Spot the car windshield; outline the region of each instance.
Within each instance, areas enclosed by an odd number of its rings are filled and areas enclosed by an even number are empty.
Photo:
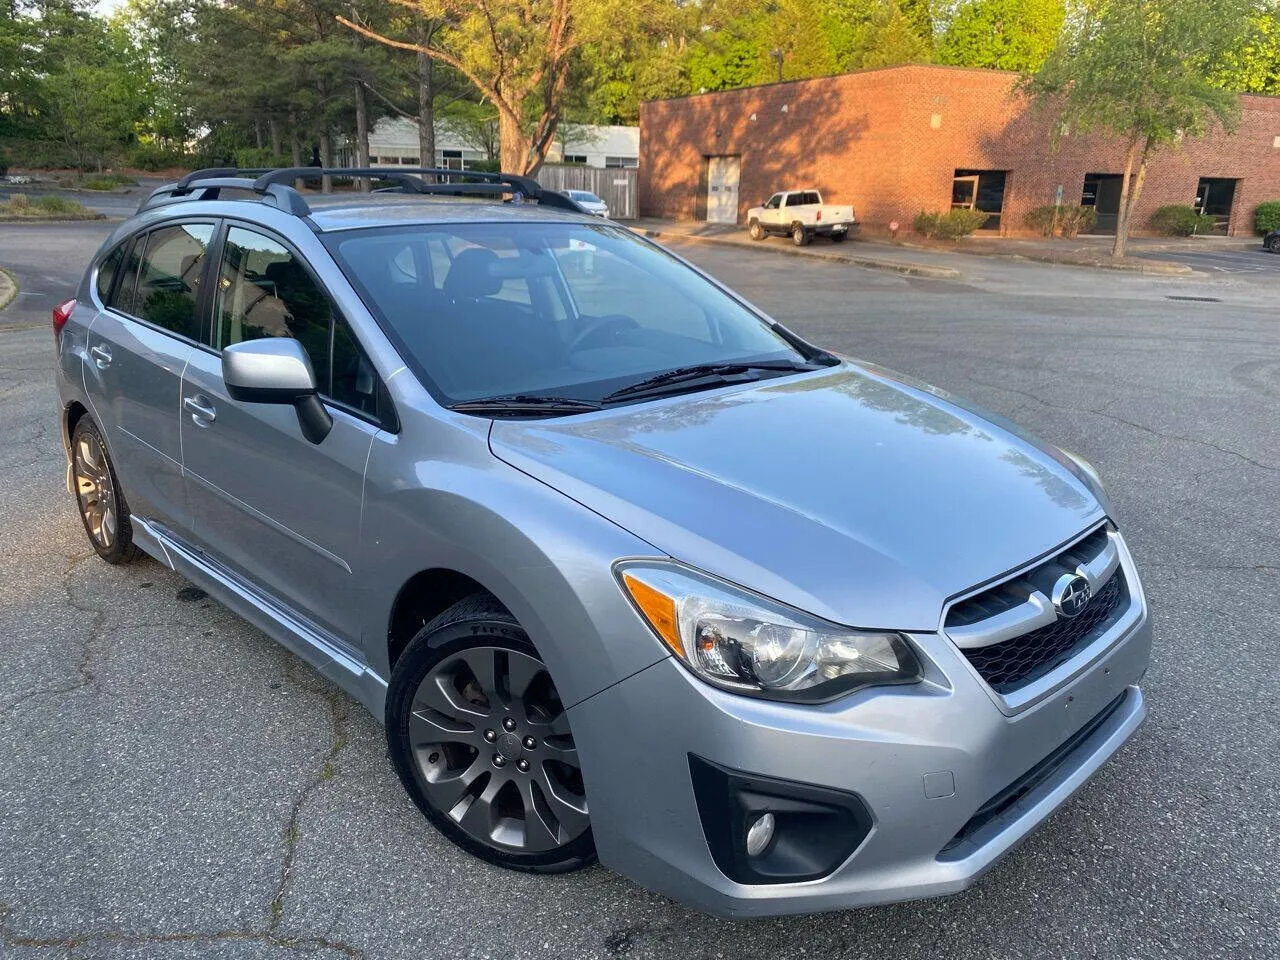
[[[754,362],[805,363],[805,358],[769,325],[728,294],[656,246],[616,226],[566,223],[473,223],[366,229],[328,235],[326,240],[345,273],[397,343],[424,385],[444,404],[518,395],[596,401],[662,373],[694,366]]]
[[[571,198],[577,201],[597,203],[603,202],[593,193],[586,191],[569,191]]]

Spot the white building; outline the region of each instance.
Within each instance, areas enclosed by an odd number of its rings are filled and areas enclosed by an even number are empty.
[[[547,161],[554,163],[571,163],[603,168],[632,168],[638,166],[639,128],[626,126],[582,125],[562,125],[561,134],[548,152]],[[385,117],[377,121],[368,138],[371,166],[421,166],[417,122],[401,117]],[[436,156],[430,166],[452,169],[468,169],[473,162],[485,160],[485,151],[451,126],[446,119],[436,122]],[[348,163],[354,162],[354,152],[347,144],[343,159]]]

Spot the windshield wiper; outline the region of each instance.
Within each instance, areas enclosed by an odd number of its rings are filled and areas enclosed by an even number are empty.
[[[605,403],[646,394],[664,392],[671,387],[710,378],[722,379],[739,376],[755,371],[806,372],[819,368],[811,363],[787,360],[772,361],[750,361],[700,364],[683,367],[661,373],[618,389],[602,398]]]
[[[601,409],[601,404],[594,401],[563,397],[515,394],[460,402],[449,405],[447,409],[464,413],[478,413],[492,416],[551,415],[564,415],[592,411]]]

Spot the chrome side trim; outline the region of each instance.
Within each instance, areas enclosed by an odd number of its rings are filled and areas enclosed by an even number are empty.
[[[1120,554],[1115,542],[1116,533],[1112,531],[1108,535],[1107,541],[1103,549],[1091,560],[1080,564],[1077,568],[1077,572],[1088,580],[1091,589],[1094,593],[1112,577],[1120,564]]]
[[[135,534],[142,532],[145,538],[137,541],[142,548],[178,573],[207,589],[211,595],[310,664],[323,675],[365,705],[382,722],[387,682],[363,663],[357,652],[340,639],[301,619],[232,571],[155,523],[134,516]]]

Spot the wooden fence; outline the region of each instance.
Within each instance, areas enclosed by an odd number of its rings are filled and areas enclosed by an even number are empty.
[[[573,164],[547,164],[542,167],[536,177],[539,184],[553,190],[577,189],[590,191],[598,196],[609,206],[610,218],[620,220],[638,218],[637,187],[637,168],[602,168]]]

